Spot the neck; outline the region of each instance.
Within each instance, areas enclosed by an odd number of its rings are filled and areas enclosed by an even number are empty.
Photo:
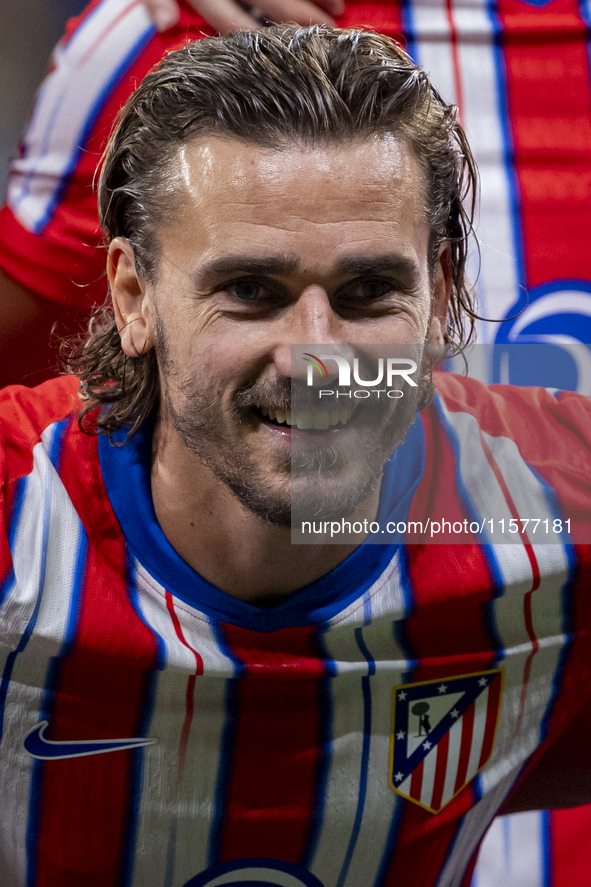
[[[321,577],[339,564],[356,549],[357,544],[337,545],[292,545],[290,530],[274,526],[247,510],[223,483],[192,453],[185,447],[175,433],[158,424],[154,436],[151,481],[152,496],[157,519],[169,542],[186,563],[208,581],[233,597],[260,606],[272,606],[291,593]],[[375,519],[379,495],[378,491],[352,516],[351,520]]]

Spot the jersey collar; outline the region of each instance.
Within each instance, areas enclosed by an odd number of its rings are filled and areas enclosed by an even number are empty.
[[[214,620],[227,622],[254,630],[269,631],[296,626],[321,624],[331,619],[370,588],[388,566],[399,548],[398,543],[371,544],[371,540],[361,545],[342,563],[324,576],[295,592],[273,608],[260,608],[232,597],[207,581],[189,566],[172,547],[157,521],[152,500],[150,480],[153,422],[147,421],[128,443],[113,447],[105,434],[98,441],[101,470],[109,498],[126,540],[131,555],[169,592]],[[377,520],[382,527],[389,521],[405,521],[416,489],[423,474],[425,462],[425,443],[422,421],[418,415],[404,444],[391,456],[384,469]],[[114,443],[122,444],[126,436],[125,429],[113,435]]]

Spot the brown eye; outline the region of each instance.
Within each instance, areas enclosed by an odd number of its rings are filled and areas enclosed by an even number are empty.
[[[371,279],[362,282],[359,288],[362,298],[368,300],[373,300],[381,298],[388,294],[392,290],[392,286],[387,280]]]
[[[243,301],[254,301],[261,298],[264,294],[264,289],[260,283],[254,280],[247,279],[236,282],[229,288],[235,295],[239,299]]]

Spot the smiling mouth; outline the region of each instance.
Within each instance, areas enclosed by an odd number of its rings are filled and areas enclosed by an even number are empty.
[[[295,428],[299,430],[326,430],[332,427],[347,425],[352,416],[354,411],[352,407],[344,407],[330,411],[284,411],[261,407],[257,412],[262,415],[266,423],[277,426],[283,426]]]

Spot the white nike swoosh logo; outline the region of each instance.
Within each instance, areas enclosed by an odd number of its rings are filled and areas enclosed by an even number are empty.
[[[49,722],[45,720],[39,723],[28,732],[24,738],[23,744],[25,749],[32,757],[43,760],[50,760],[79,757],[105,753],[127,749],[133,749],[157,743],[157,739],[135,738],[95,740],[76,740],[54,741],[46,739],[44,734]]]

